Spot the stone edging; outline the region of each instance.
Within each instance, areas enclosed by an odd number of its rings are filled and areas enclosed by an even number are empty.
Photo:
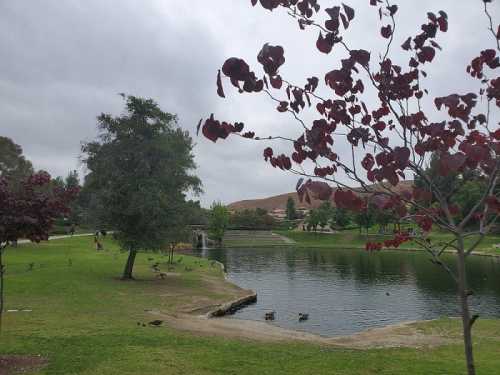
[[[257,301],[257,294],[253,291],[251,291],[250,294],[244,296],[224,304],[214,310],[213,310],[206,314],[206,318],[220,317],[234,312],[244,307]]]
[[[257,301],[257,293],[254,291],[250,291],[250,293],[242,297],[236,299],[232,301],[228,302],[209,312],[206,315],[207,318],[220,317],[234,312],[244,307]],[[215,261],[221,268],[224,274],[224,277],[227,283],[228,282],[224,264],[218,261]]]

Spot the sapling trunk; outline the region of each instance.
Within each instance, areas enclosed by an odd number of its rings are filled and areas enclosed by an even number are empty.
[[[126,263],[122,278],[124,280],[132,280],[133,278],[132,272],[135,261],[136,256],[138,251],[134,249],[130,249],[129,251],[129,255]]]
[[[460,299],[462,322],[463,330],[464,350],[466,359],[467,371],[468,375],[474,375],[476,374],[473,355],[472,330],[472,325],[468,301],[469,293],[467,284],[466,267],[466,259],[464,249],[463,237],[459,234],[458,239],[457,259],[458,289]]]
[[[2,330],[2,323],[3,313],[4,307],[3,309],[4,303],[4,269],[3,260],[2,256],[3,256],[4,247],[3,246],[2,248],[0,244],[0,334]]]

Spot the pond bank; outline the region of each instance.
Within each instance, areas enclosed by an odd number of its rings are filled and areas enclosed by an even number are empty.
[[[176,254],[172,271],[162,265],[171,275],[163,279],[155,277],[150,266],[156,262],[165,263],[167,258],[157,254],[138,254],[135,272],[136,281],[124,283],[118,279],[127,257],[110,238],[104,239],[105,252],[95,252],[92,237],[78,237],[42,243],[23,245],[6,253],[7,271],[6,308],[32,308],[31,314],[5,314],[0,349],[0,356],[39,356],[48,360],[48,366],[40,373],[86,375],[91,374],[110,375],[125,374],[129,375],[164,374],[216,375],[236,372],[240,375],[251,375],[265,373],[279,375],[307,375],[426,374],[463,373],[463,348],[460,342],[460,324],[455,320],[447,319],[414,325],[418,334],[429,334],[457,340],[457,344],[413,349],[350,350],[345,347],[288,338],[269,342],[262,339],[275,325],[260,323],[265,329],[256,339],[249,339],[246,333],[234,339],[225,338],[220,331],[195,334],[176,326],[177,319],[187,315],[189,319],[204,314],[222,304],[245,293],[225,282],[220,269],[208,261]],[[478,320],[473,327],[478,370],[485,374],[496,374],[500,365],[500,320]],[[201,318],[196,320],[202,328],[228,320],[234,321],[233,332],[243,325],[238,320],[225,318],[215,319]],[[166,317],[163,329],[147,325],[155,317],[144,309],[163,313]],[[31,271],[26,271],[32,261],[37,266]]]
[[[249,247],[287,247],[310,248],[323,248],[353,250],[364,250],[367,237],[353,232],[338,232],[334,234],[294,231],[275,231],[270,233],[276,238],[282,238],[282,242],[277,241],[273,243],[256,241],[252,240],[253,235],[250,231],[246,237],[240,233],[237,237],[231,236],[231,241],[225,246],[238,248]],[[484,239],[484,245],[477,248],[479,249],[471,254],[473,255],[500,258],[500,248],[493,248],[494,243],[500,244],[500,236],[489,236]],[[396,249],[385,249],[382,251],[392,251],[390,250],[402,251],[423,252],[423,249],[413,245],[409,242]],[[390,237],[370,234],[367,240],[374,241],[382,241]],[[446,253],[454,254],[454,250],[447,250]],[[447,238],[438,237],[439,240],[443,241]],[[442,234],[436,234],[435,236],[442,236]]]
[[[164,314],[157,310],[150,313],[156,318],[163,319],[169,327],[178,330],[190,332],[198,335],[211,336],[216,336],[233,339],[248,340],[263,342],[299,342],[343,348],[360,349],[400,348],[404,347],[409,348],[434,347],[442,345],[452,344],[461,342],[456,338],[451,338],[441,334],[423,332],[419,326],[427,322],[406,322],[379,328],[375,328],[351,335],[334,337],[326,337],[306,332],[278,327],[271,323],[248,320],[233,319],[221,317],[211,318],[205,315],[180,314],[172,315]]]
[[[169,314],[156,310],[148,311],[156,318],[163,319],[170,328],[208,336],[218,336],[226,338],[267,342],[298,342],[323,345],[342,348],[359,349],[392,348],[405,347],[409,348],[432,347],[449,344],[460,343],[458,339],[446,337],[441,334],[422,332],[419,326],[429,321],[413,321],[400,323],[378,328],[374,328],[350,335],[331,337],[327,337],[298,330],[288,329],[277,326],[270,322],[225,318],[224,315],[231,314],[249,304],[256,302],[258,296],[254,291],[246,290],[227,280],[226,274],[224,280],[220,280],[220,285],[214,289],[231,291],[234,296],[229,301],[217,304],[208,303],[205,307],[200,305],[193,309],[179,308],[179,313]],[[218,262],[220,267],[224,270],[224,265]],[[208,288],[214,288],[213,284]]]

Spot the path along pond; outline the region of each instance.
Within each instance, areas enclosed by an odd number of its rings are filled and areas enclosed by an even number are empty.
[[[371,253],[359,250],[299,249],[278,248],[236,249],[227,248],[203,250],[196,254],[225,264],[228,279],[242,288],[256,290],[258,297],[258,302],[237,311],[231,318],[263,321],[266,312],[276,311],[276,320],[270,323],[285,328],[305,331],[325,336],[335,336],[352,334],[371,328],[385,326],[406,321],[431,319],[447,316],[459,316],[458,302],[455,283],[443,269],[431,263],[425,253],[390,251]],[[468,279],[474,295],[471,299],[473,313],[478,313],[482,317],[500,317],[500,258],[473,256],[468,259]],[[455,258],[450,254],[443,259],[453,268]],[[298,313],[309,313],[309,320],[299,322]]]

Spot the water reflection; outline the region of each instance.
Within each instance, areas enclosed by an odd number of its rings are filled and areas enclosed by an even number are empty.
[[[459,312],[454,282],[445,271],[430,262],[424,253],[383,252],[371,254],[357,250],[293,249],[274,248],[270,249],[216,249],[208,250],[207,256],[225,264],[229,279],[244,288],[257,290],[259,302],[235,313],[234,318],[264,320],[265,311],[275,310],[278,318],[272,323],[286,328],[299,329],[328,336],[350,334],[369,328],[410,320],[430,319],[442,316],[457,316]],[[468,264],[470,284],[475,293],[472,299],[473,311],[485,316],[500,317],[500,262],[493,258],[472,257]],[[309,313],[309,321],[298,322],[298,312]],[[444,259],[454,269],[454,258],[450,255]]]

